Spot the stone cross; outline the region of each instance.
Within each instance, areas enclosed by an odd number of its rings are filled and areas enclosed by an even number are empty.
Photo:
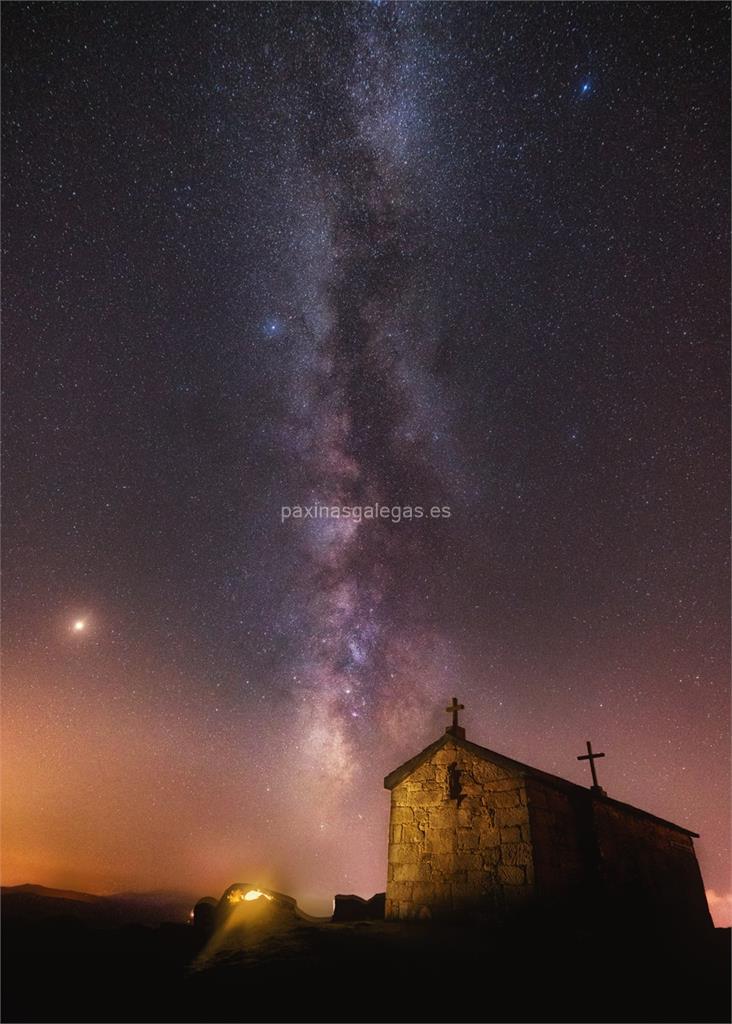
[[[597,791],[604,793],[604,791],[599,785],[594,760],[605,756],[605,753],[593,753],[591,743],[588,739],[586,743],[588,754],[576,756],[578,760],[589,760],[593,784],[592,788]]]
[[[465,737],[465,730],[459,725],[458,718],[458,714],[460,710],[464,710],[464,705],[458,702],[457,698],[453,696],[451,705],[446,708],[445,711],[452,714],[452,725],[447,727],[446,732],[453,735],[463,738]]]

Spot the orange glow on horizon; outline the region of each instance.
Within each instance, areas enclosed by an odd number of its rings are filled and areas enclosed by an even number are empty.
[[[240,886],[246,915],[270,901],[243,897],[249,892],[281,892],[293,896],[302,910],[317,917],[331,914],[333,893],[354,891],[367,897],[384,890],[389,802],[382,785],[384,773],[417,748],[431,732],[420,721],[397,743],[382,734],[373,763],[363,767],[349,794],[356,803],[341,807],[342,794],[329,788],[329,777],[288,756],[302,740],[296,724],[250,714],[251,709],[228,706],[218,715],[209,694],[170,698],[179,692],[179,677],[138,655],[120,658],[116,646],[76,643],[54,646],[52,666],[44,648],[25,653],[21,670],[11,654],[5,659],[2,728],[2,884],[33,884],[100,895],[128,892],[174,891],[192,899],[220,895],[237,879],[257,879],[255,886]],[[665,804],[652,780],[612,788],[631,802],[702,831],[697,847],[713,916],[719,926],[729,923],[732,900],[718,865],[725,814],[714,812],[720,797],[700,784],[698,773],[684,771]],[[559,764],[573,737],[562,735],[556,761],[534,758],[547,767]],[[531,761],[531,752],[506,739],[505,747]],[[663,734],[656,740],[649,718],[645,723],[651,746],[665,743]],[[622,738],[609,736],[618,748],[614,763],[622,763]],[[471,733],[479,739],[488,729],[478,722]],[[322,803],[317,816],[311,813],[315,797]],[[326,830],[319,828],[325,814],[333,824]],[[684,809],[697,807],[692,817]]]

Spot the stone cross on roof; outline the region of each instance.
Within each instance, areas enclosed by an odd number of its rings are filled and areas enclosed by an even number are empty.
[[[578,760],[589,760],[593,784],[592,790],[599,793],[605,794],[605,792],[599,785],[594,760],[605,756],[605,753],[593,753],[591,743],[588,739],[586,743],[588,754],[576,756]]]
[[[458,702],[457,698],[453,696],[451,705],[446,708],[445,711],[452,714],[452,724],[446,728],[446,733],[450,734],[463,739],[465,738],[465,729],[458,724],[458,714],[460,710],[464,710],[464,705]]]

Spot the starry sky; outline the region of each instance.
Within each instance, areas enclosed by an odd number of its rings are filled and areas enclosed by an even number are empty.
[[[587,738],[604,753],[599,779],[611,795],[701,832],[698,853],[717,920],[729,914],[728,289],[728,8],[725,4],[431,3],[4,4],[4,879],[106,892],[161,887],[217,896],[236,879],[290,891],[307,910],[327,911],[333,893],[384,890],[388,801],[382,777],[441,734],[452,694],[462,699],[468,739],[585,785],[588,764],[576,762]],[[386,515],[288,515],[281,510],[379,507]]]

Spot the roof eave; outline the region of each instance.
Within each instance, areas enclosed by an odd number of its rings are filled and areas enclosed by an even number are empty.
[[[442,747],[448,738],[454,738],[445,734],[431,744],[416,755],[389,773],[384,779],[384,788],[391,790],[411,774],[426,760],[435,752]]]

